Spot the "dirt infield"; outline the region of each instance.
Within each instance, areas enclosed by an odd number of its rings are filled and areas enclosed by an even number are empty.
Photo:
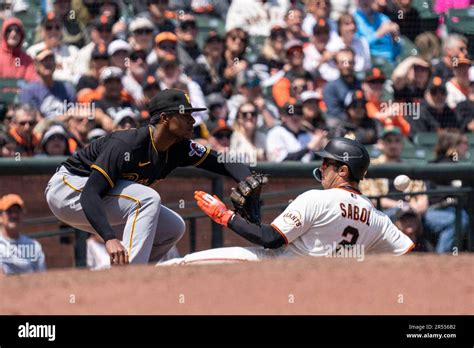
[[[378,256],[368,256],[361,262],[351,259],[316,258],[312,259],[270,260],[259,263],[243,263],[230,265],[157,267],[147,266],[131,266],[96,272],[84,270],[56,270],[41,274],[6,277],[0,279],[0,314],[272,314],[474,314],[474,255],[446,256],[412,254],[402,257]]]

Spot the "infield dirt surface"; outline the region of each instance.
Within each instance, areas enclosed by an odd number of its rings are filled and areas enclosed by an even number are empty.
[[[0,314],[238,314],[474,314],[474,255],[447,256],[411,254],[401,257],[394,257],[386,255],[366,256],[362,262],[352,259],[321,258],[269,260],[257,263],[246,263],[198,266],[178,266],[168,267],[138,266],[116,267],[110,270],[94,271],[72,269],[52,270],[45,273],[14,276],[0,278]]]

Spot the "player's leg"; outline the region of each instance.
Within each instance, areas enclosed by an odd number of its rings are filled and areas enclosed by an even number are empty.
[[[157,228],[149,261],[155,263],[163,259],[163,258],[176,244],[182,237],[184,235],[186,226],[184,221],[181,216],[172,210],[162,205],[159,213]]]
[[[189,254],[182,258],[170,260],[157,264],[157,266],[180,265],[211,264],[231,263],[251,261],[258,261],[263,259],[277,256],[277,254],[272,250],[259,247],[229,247],[225,248],[221,248],[211,249]]]

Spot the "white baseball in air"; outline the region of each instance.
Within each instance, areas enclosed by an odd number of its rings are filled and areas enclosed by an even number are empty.
[[[408,187],[410,183],[410,179],[408,176],[404,175],[398,175],[394,180],[394,185],[397,190],[402,191],[406,190]]]

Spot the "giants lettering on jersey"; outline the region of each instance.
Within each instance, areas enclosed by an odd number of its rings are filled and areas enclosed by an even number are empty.
[[[369,226],[370,226],[369,219],[370,221],[370,211],[365,208],[360,209],[358,205],[347,204],[347,208],[345,203],[340,203],[341,215],[342,217],[358,221],[365,223]]]
[[[283,217],[284,220],[286,224],[292,225],[296,227],[300,227],[302,225],[301,218],[301,214],[297,211],[291,211],[284,214]]]

